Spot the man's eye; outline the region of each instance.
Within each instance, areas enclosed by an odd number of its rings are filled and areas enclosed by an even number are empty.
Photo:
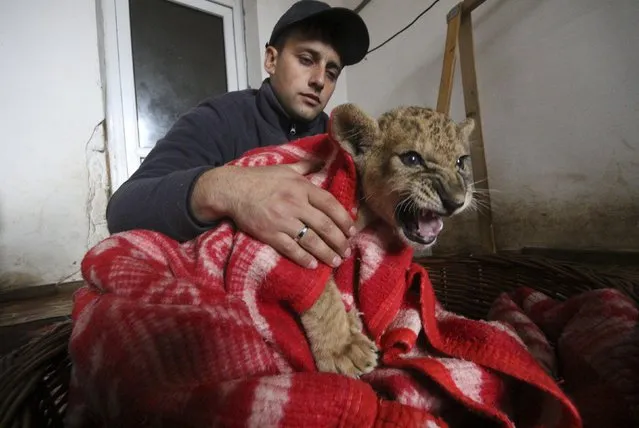
[[[302,56],[301,58],[300,56],[300,62],[304,65],[310,65],[312,64],[312,60],[310,58]]]
[[[418,153],[413,151],[409,151],[400,155],[399,156],[401,160],[405,165],[410,166],[415,166],[424,165],[424,162],[422,157]]]
[[[338,76],[336,75],[338,74],[330,72],[329,71],[328,76],[331,81],[336,81]]]

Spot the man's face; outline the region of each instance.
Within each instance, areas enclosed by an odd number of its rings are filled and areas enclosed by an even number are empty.
[[[270,76],[271,83],[279,100],[283,107],[292,118],[310,121],[316,117],[322,112],[333,93],[341,70],[339,55],[331,46],[317,40],[306,40],[298,35],[293,35],[287,39],[286,43],[280,53],[272,47],[267,48],[265,60],[265,68]]]

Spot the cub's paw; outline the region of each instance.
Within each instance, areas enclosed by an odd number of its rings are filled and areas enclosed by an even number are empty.
[[[360,332],[349,331],[350,335],[344,342],[332,349],[327,350],[316,355],[316,361],[319,371],[340,373],[346,376],[356,378],[364,374],[369,373],[377,366],[377,348],[374,342]]]

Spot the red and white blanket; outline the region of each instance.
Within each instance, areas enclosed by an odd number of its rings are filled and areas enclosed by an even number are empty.
[[[359,380],[317,371],[296,314],[310,307],[321,292],[330,273],[328,265],[312,270],[302,268],[226,223],[182,245],[154,231],[133,231],[113,235],[91,249],[81,263],[85,285],[75,295],[70,352],[73,364],[67,422],[70,427],[101,426],[171,426],[190,427],[235,426],[275,427],[292,426],[422,427],[475,426],[484,419],[505,427],[581,427],[580,413],[552,376],[559,365],[580,385],[593,370],[603,377],[610,375],[597,368],[584,372],[581,358],[591,349],[583,344],[581,350],[568,343],[557,358],[541,330],[548,326],[553,343],[565,336],[571,319],[559,306],[534,294],[501,297],[495,304],[492,321],[472,321],[447,311],[438,304],[426,271],[412,261],[412,251],[392,244],[388,230],[377,224],[362,232],[353,243],[353,255],[338,269],[336,279],[346,305],[358,304],[365,328],[381,349],[382,365]],[[355,172],[351,158],[326,134],[285,145],[254,150],[234,163],[242,166],[282,164],[315,157],[327,160],[325,168],[308,178],[331,192],[349,209],[356,205]],[[626,300],[616,295],[624,316],[624,327],[615,327],[607,343],[621,341],[638,314]],[[555,309],[550,317],[535,304]],[[574,304],[567,312],[583,309],[583,302]],[[630,391],[611,385],[621,397]],[[356,276],[362,283],[357,289],[352,286]],[[579,387],[571,393],[579,397]],[[585,326],[571,326],[578,331]]]

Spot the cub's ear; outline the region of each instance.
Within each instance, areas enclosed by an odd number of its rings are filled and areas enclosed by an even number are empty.
[[[461,135],[465,141],[469,140],[470,136],[474,130],[476,125],[476,121],[472,118],[468,117],[458,125],[458,128]]]
[[[358,156],[366,152],[378,140],[380,131],[377,121],[368,115],[354,104],[346,103],[338,106],[333,109],[331,113],[330,126],[329,132],[332,138],[336,141],[348,152],[353,156]]]

